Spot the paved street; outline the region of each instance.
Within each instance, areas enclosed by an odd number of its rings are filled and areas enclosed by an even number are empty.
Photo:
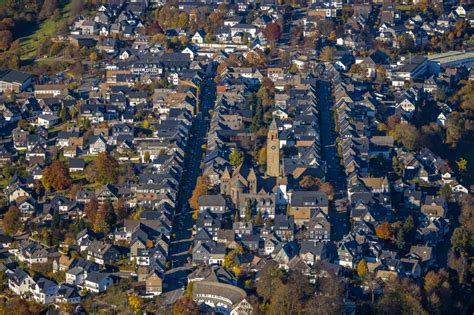
[[[340,159],[337,153],[337,145],[336,140],[338,136],[335,130],[335,124],[332,106],[333,104],[332,100],[331,83],[323,80],[319,80],[317,86],[317,92],[320,115],[320,134],[322,149],[322,154],[323,158],[326,162],[327,167],[326,180],[332,184],[334,188],[336,201],[343,199],[345,196],[345,175],[340,163]],[[337,240],[341,239],[343,235],[347,233],[349,226],[348,213],[336,211],[334,205],[331,205],[330,218],[332,225],[332,239]]]
[[[192,244],[192,230],[194,223],[192,216],[192,211],[188,205],[188,200],[191,196],[196,182],[197,177],[201,174],[200,164],[202,159],[202,153],[201,146],[206,142],[205,137],[210,123],[206,119],[208,111],[214,105],[215,95],[215,87],[213,82],[210,80],[203,85],[201,97],[201,111],[202,115],[198,115],[195,120],[191,129],[185,161],[184,171],[178,196],[177,212],[175,218],[173,226],[173,234],[169,254],[169,260],[171,263],[171,269],[166,272],[165,279],[165,293],[163,294],[167,303],[171,304],[183,294],[187,281],[187,276],[191,271],[191,267],[189,263],[190,255],[189,251]]]

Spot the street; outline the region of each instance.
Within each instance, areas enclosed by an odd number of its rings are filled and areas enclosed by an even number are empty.
[[[345,174],[340,163],[340,159],[337,152],[337,145],[336,140],[338,136],[335,130],[335,125],[332,104],[331,82],[323,80],[319,80],[317,84],[317,91],[320,119],[320,135],[322,150],[322,155],[327,167],[326,176],[326,181],[333,185],[335,193],[335,201],[337,202],[345,197]],[[349,226],[347,213],[338,211],[335,208],[333,203],[330,208],[330,220],[332,224],[331,237],[334,240],[339,240],[348,232]]]
[[[201,174],[200,166],[202,158],[202,151],[201,147],[205,142],[206,133],[209,127],[209,123],[206,119],[209,109],[213,107],[215,98],[215,87],[212,79],[205,82],[202,90],[200,111],[202,115],[197,115],[192,125],[185,158],[183,174],[177,199],[177,209],[173,224],[172,237],[169,252],[169,259],[172,268],[165,273],[165,291],[163,294],[167,304],[171,304],[183,295],[187,282],[187,277],[191,270],[191,266],[189,262],[191,256],[189,251],[192,244],[192,230],[194,223],[192,216],[192,210],[188,204],[188,200],[191,196],[195,186],[197,177]]]

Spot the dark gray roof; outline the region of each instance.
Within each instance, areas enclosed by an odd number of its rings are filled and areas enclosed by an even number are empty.
[[[294,191],[291,197],[291,205],[295,207],[328,207],[328,198],[326,193],[317,191]]]

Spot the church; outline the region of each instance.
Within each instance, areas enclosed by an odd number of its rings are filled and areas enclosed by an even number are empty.
[[[267,136],[267,167],[265,175],[259,175],[253,167],[249,167],[246,163],[241,164],[232,171],[226,168],[223,173],[220,180],[220,189],[221,193],[229,196],[234,205],[238,209],[243,209],[249,199],[256,210],[261,213],[263,217],[274,218],[276,208],[283,207],[287,204],[287,180],[281,176],[281,169],[280,148],[279,133],[277,124],[274,119],[269,128]]]

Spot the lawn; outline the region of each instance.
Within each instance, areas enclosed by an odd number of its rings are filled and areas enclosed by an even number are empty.
[[[68,19],[70,16],[71,3],[69,0],[61,1],[61,13],[62,19],[56,20],[52,17],[49,18],[41,23],[37,29],[31,34],[27,36],[20,38],[20,44],[22,52],[21,59],[25,60],[30,59],[35,59],[38,47],[41,39],[54,36],[60,24],[64,19]]]
[[[60,124],[59,124],[49,129],[48,128],[48,133],[53,133],[66,130],[67,128],[74,125],[74,123],[70,122],[65,122]]]
[[[97,156],[91,155],[83,155],[82,157],[86,163],[89,163],[95,161],[97,158]]]

